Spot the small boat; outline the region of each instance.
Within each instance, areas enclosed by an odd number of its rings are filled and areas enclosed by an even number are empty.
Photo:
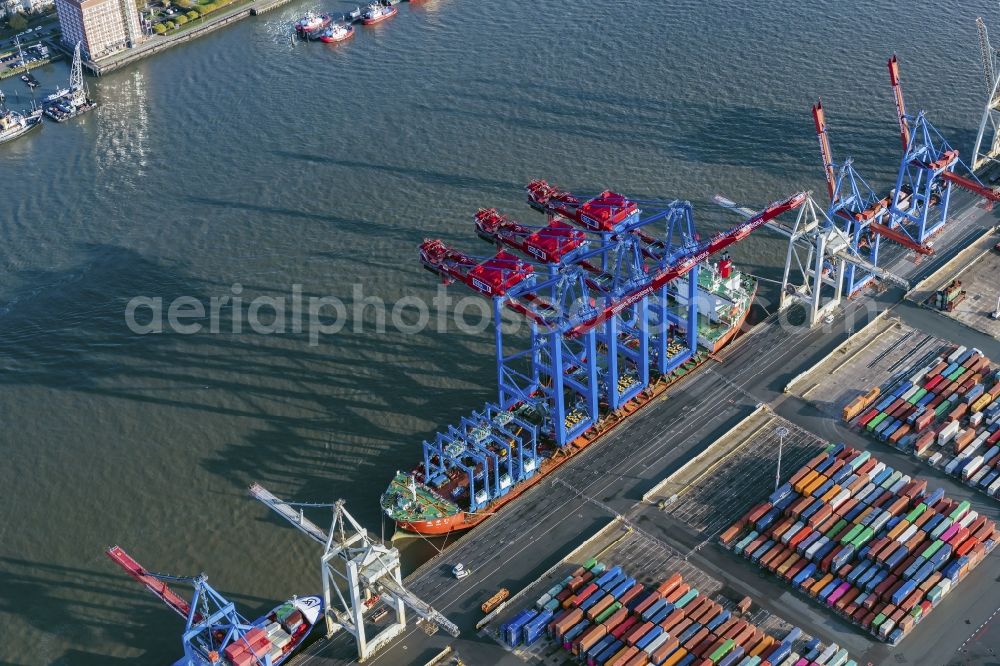
[[[362,23],[365,25],[373,25],[388,19],[396,15],[398,9],[394,6],[388,6],[376,3],[373,3],[366,8],[362,15]]]
[[[30,112],[21,113],[8,109],[5,104],[5,99],[2,92],[0,92],[0,144],[16,139],[41,125],[41,109],[36,109]]]
[[[335,23],[329,27],[318,35],[318,39],[326,43],[335,43],[347,40],[354,35],[355,30],[353,26]]]
[[[306,35],[310,34],[327,27],[331,21],[331,17],[326,14],[317,15],[313,12],[309,12],[295,23],[295,29],[299,34]]]
[[[36,88],[39,84],[38,80],[33,76],[29,74],[22,74],[20,79],[27,84],[31,88]]]
[[[71,94],[71,90],[68,88],[63,88],[45,97],[44,101],[48,103],[55,102],[67,97]]]

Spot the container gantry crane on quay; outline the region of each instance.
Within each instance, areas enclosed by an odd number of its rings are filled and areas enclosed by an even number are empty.
[[[561,210],[554,209],[556,197],[539,197],[537,182],[532,198],[536,206],[551,216],[546,226],[536,227],[518,223],[489,208],[476,214],[477,234],[503,248],[491,257],[475,257],[450,248],[439,240],[426,240],[420,245],[421,264],[447,282],[460,282],[492,301],[500,400],[425,442],[422,481],[454,493],[469,493],[470,512],[478,511],[539,471],[542,455],[554,455],[614,411],[610,406],[616,402],[628,412],[652,382],[651,373],[665,366],[669,372],[692,357],[697,343],[697,266],[778,216],[803,204],[805,192],[771,205],[751,219],[703,242],[695,235],[689,204],[656,202],[660,208],[644,217],[636,202],[610,192],[594,197],[592,207],[565,202],[571,195],[559,194]],[[519,351],[510,351],[519,340],[507,340],[501,316],[506,309],[525,316],[531,328]],[[661,350],[671,324],[685,331],[684,353],[668,353]],[[654,297],[653,310],[667,309],[667,296],[683,299],[683,311],[648,318],[648,297]],[[455,469],[467,476],[467,485],[452,480]],[[660,222],[665,235],[653,236],[651,225]],[[675,279],[689,278],[683,289],[677,289]],[[555,450],[539,453],[542,442]],[[596,219],[581,219],[588,209]],[[517,258],[508,248],[533,260]]]
[[[258,653],[254,662],[264,666],[273,666],[286,660],[288,652],[275,657],[268,651],[259,654],[252,632],[263,635],[261,628],[250,622],[236,610],[235,605],[210,586],[205,575],[191,576],[178,576],[148,571],[117,545],[105,551],[107,555],[130,576],[159,598],[169,607],[185,619],[186,625],[182,635],[183,657],[175,666],[210,666],[221,664],[223,655],[235,652]],[[195,589],[190,603],[172,590],[168,583],[188,583]],[[318,597],[304,597],[302,601],[318,616],[321,602]]]
[[[249,494],[323,547],[320,560],[324,599],[323,609],[328,639],[341,630],[347,631],[355,640],[359,661],[364,661],[406,629],[406,608],[411,609],[432,632],[441,627],[454,638],[459,636],[459,627],[403,586],[398,549],[389,547],[369,537],[368,533],[347,510],[343,499],[331,504],[301,503],[282,500],[260,485],[254,484],[249,487]],[[385,604],[393,613],[394,619],[373,637],[369,637],[365,625],[365,614],[378,602]],[[304,508],[332,508],[332,519],[329,530],[322,529],[304,515]]]
[[[967,190],[987,200],[990,205],[1000,200],[1000,195],[984,185],[969,166],[960,159],[958,150],[952,147],[930,121],[923,110],[912,116],[907,113],[900,80],[899,63],[894,54],[888,63],[903,151],[903,155],[895,187],[891,195],[889,225],[890,229],[901,233],[913,243],[923,245],[947,224],[951,192],[954,186]]]

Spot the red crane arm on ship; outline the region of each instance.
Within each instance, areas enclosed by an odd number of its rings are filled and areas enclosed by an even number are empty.
[[[567,337],[577,337],[602,324],[623,310],[671,281],[688,273],[693,266],[703,261],[712,255],[741,240],[768,222],[784,213],[799,207],[808,199],[808,193],[801,192],[778,202],[773,203],[753,217],[727,231],[716,235],[698,251],[689,255],[682,261],[662,271],[643,287],[611,304],[594,317],[574,327],[567,332]]]
[[[186,619],[191,611],[190,604],[178,595],[164,582],[149,572],[117,545],[107,550],[107,555],[129,575],[143,585],[177,613]],[[196,613],[193,622],[197,623],[201,621],[201,613]]]
[[[465,284],[478,293],[493,298],[503,297],[510,290],[522,282],[535,276],[534,268],[528,263],[503,250],[484,262],[447,247],[441,240],[429,239],[420,244],[421,261],[427,269],[442,276],[446,280],[456,280]],[[514,300],[508,299],[503,303],[508,308],[523,315],[544,326],[548,326],[550,322],[540,315]],[[535,303],[542,307],[548,307],[543,300],[529,293],[521,296],[524,300]]]

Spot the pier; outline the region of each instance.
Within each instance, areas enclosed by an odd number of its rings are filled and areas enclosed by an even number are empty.
[[[439,633],[430,636],[414,627],[366,664],[429,664],[444,650],[468,663],[519,664],[526,663],[497,640],[495,620],[485,621],[479,605],[503,586],[512,592],[505,608],[530,604],[532,597],[522,593],[591,539],[606,538],[609,529],[625,534],[641,533],[646,541],[686,554],[685,560],[737,590],[750,595],[780,617],[790,618],[824,640],[846,645],[861,664],[949,663],[960,645],[975,647],[972,632],[994,615],[1000,563],[997,557],[988,558],[970,575],[963,594],[948,597],[947,607],[927,621],[934,624],[892,649],[830,613],[795,598],[776,579],[758,576],[755,568],[717,545],[711,530],[694,524],[690,517],[718,511],[729,518],[731,504],[748,498],[714,490],[720,486],[710,478],[725,466],[711,464],[705,476],[692,473],[690,463],[707,455],[717,462],[735,454],[759,428],[744,420],[750,417],[787,425],[798,432],[868,450],[898,469],[929,478],[955,498],[972,496],[970,489],[904,455],[870,441],[845,427],[803,397],[785,391],[789,382],[837,354],[854,333],[887,310],[908,325],[959,342],[971,333],[963,326],[905,300],[902,288],[891,288],[873,295],[861,295],[846,303],[832,324],[810,328],[790,324],[802,311],[776,313],[720,353],[719,361],[685,378],[647,408],[554,473],[495,516],[463,536],[408,577],[405,584],[453,621],[463,630],[459,640]],[[935,257],[916,263],[902,256],[887,268],[915,284],[933,273],[995,224],[995,216],[977,207],[978,199],[963,193],[953,199],[956,221],[935,239]],[[356,661],[351,640],[339,633],[330,640],[320,639],[291,661],[296,666],[338,666]],[[973,342],[988,356],[1000,359],[1000,341],[981,335]],[[773,454],[776,441],[758,436],[750,445]],[[978,501],[977,510],[996,519],[996,504]],[[457,581],[450,571],[461,562],[471,575]]]

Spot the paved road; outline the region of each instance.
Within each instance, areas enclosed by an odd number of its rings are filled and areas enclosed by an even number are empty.
[[[710,366],[672,388],[665,399],[657,400],[595,447],[585,451],[508,508],[467,535],[408,579],[408,587],[450,617],[464,631],[461,639],[427,635],[414,628],[367,663],[380,664],[422,664],[449,644],[470,664],[522,663],[491,640],[474,632],[481,602],[501,586],[517,591],[549,569],[617,514],[632,512],[648,528],[660,531],[665,539],[677,535],[661,512],[637,506],[644,492],[677,469],[764,402],[781,415],[827,439],[867,448],[909,472],[935,477],[956,497],[969,490],[915,461],[857,436],[814,408],[782,391],[789,380],[821,359],[882,310],[890,308],[912,326],[975,346],[1000,359],[1000,342],[975,333],[949,319],[902,301],[902,289],[847,302],[832,325],[810,329],[789,324],[796,316],[773,316],[725,352],[723,363]],[[892,655],[891,663],[946,664],[977,626],[993,615],[998,598],[996,585],[966,585],[961,588],[962,613],[949,612],[952,598]],[[772,604],[776,614],[802,622],[815,636],[849,645],[870,644],[863,633],[830,613],[816,613],[776,581],[768,581],[714,545],[704,550],[705,566],[717,568],[719,578],[750,580],[757,602]],[[994,224],[994,217],[970,208],[971,199],[958,197],[952,203],[968,219],[960,232],[938,240],[939,256],[917,267],[902,261],[893,269],[914,282],[932,273],[969,240]],[[296,666],[350,663],[353,652],[346,636],[315,644],[294,662]],[[973,576],[992,583],[1000,572],[1000,558],[992,557]],[[867,649],[866,658],[876,664],[890,657],[887,649],[880,645]],[[450,575],[451,565],[461,560],[473,574],[456,582]]]

